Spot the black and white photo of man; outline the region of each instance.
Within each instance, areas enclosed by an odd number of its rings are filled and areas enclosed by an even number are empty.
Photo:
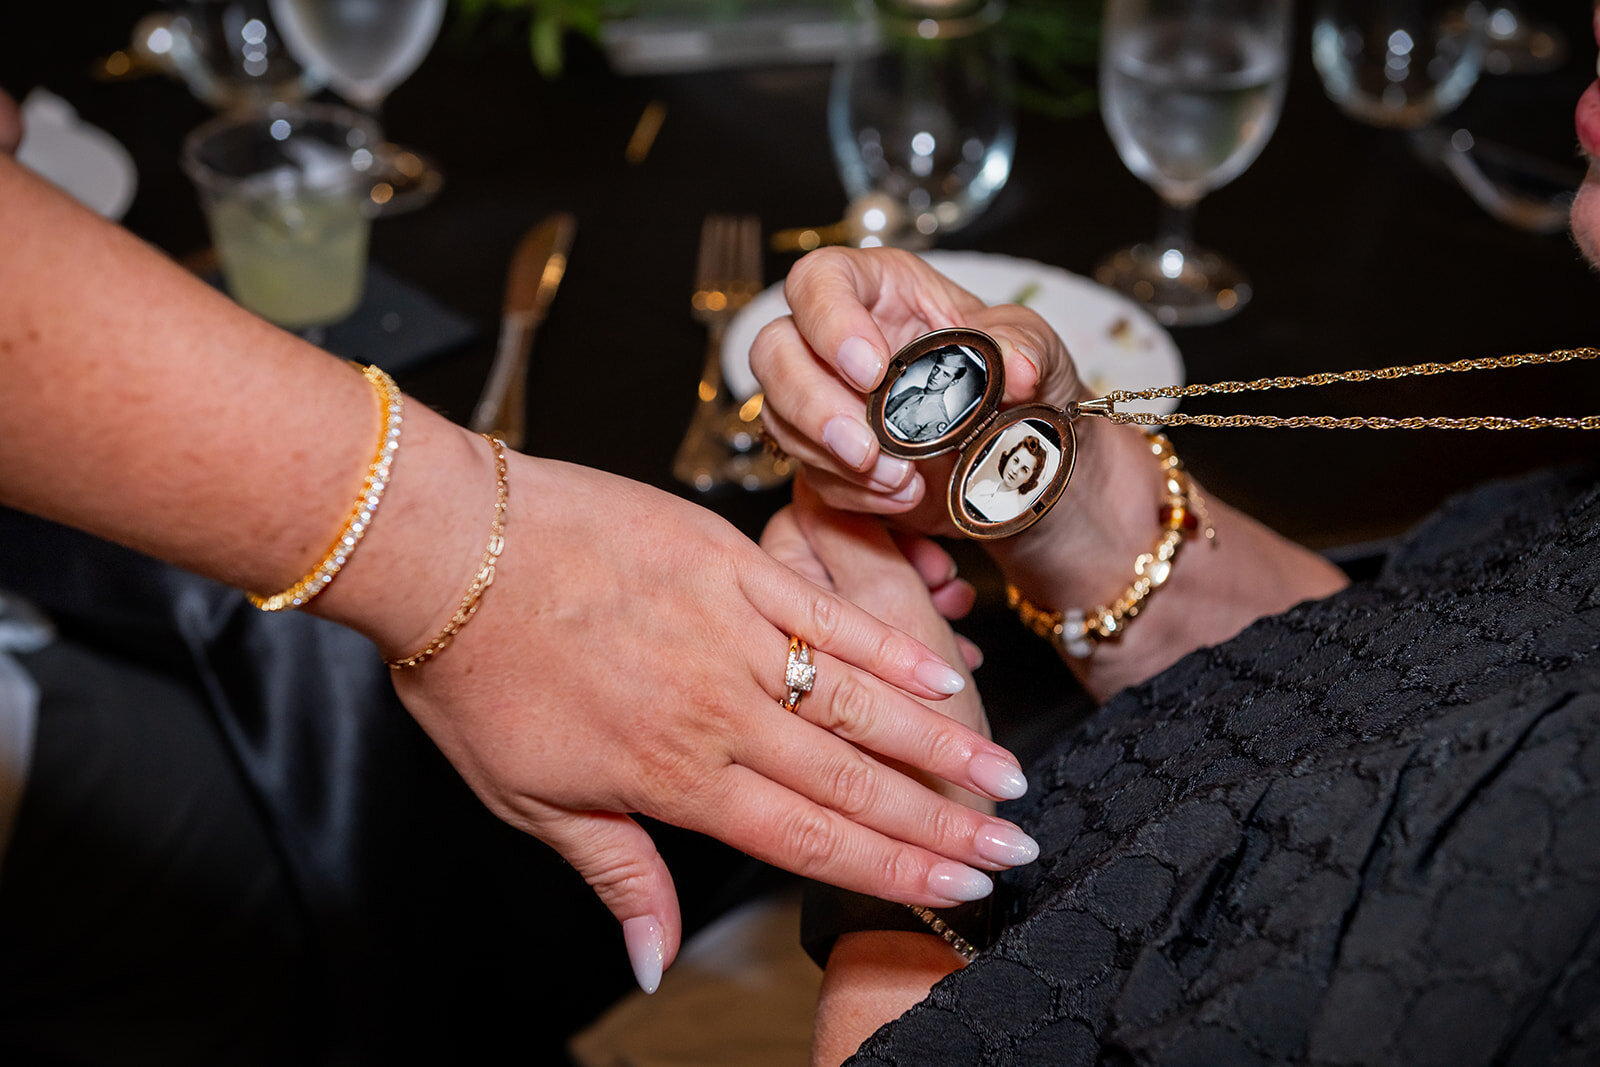
[[[885,410],[886,424],[895,436],[912,443],[922,443],[936,439],[972,411],[984,391],[986,376],[983,362],[971,349],[961,345],[947,345],[914,361],[895,382],[887,399]]]

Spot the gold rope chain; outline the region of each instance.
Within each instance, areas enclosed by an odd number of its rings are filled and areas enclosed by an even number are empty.
[[[1449,363],[1433,362],[1377,369],[1319,373],[1295,377],[1279,377],[1155,388],[1135,391],[1119,390],[1077,405],[1075,413],[1102,417],[1116,423],[1173,426],[1355,429],[1417,429],[1428,428],[1462,430],[1565,429],[1600,430],[1600,416],[1562,417],[1535,416],[1520,418],[1497,416],[1438,417],[1224,415],[1115,411],[1115,405],[1126,401],[1236,393],[1475,371],[1600,358],[1600,348],[1577,348],[1547,352],[1467,359]]]

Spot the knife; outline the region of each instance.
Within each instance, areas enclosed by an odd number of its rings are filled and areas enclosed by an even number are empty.
[[[526,376],[528,359],[535,331],[544,318],[563,276],[576,227],[575,216],[562,211],[546,218],[527,232],[517,245],[509,268],[497,350],[482,393],[469,425],[473,431],[499,436],[510,449],[521,450],[525,440]]]

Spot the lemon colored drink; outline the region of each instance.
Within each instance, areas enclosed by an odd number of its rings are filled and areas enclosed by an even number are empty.
[[[346,190],[329,193],[303,192],[290,199],[254,198],[247,193],[214,201],[209,208],[209,224],[229,293],[242,305],[281,327],[298,328],[334,323],[348,316],[360,302],[370,223],[355,192]]]
[[[185,140],[183,164],[197,186],[227,288],[237,302],[271,322],[294,330],[329,325],[347,317],[361,301],[368,245],[370,170],[381,135],[373,121],[346,109],[316,104],[292,104],[220,117],[192,132]]]

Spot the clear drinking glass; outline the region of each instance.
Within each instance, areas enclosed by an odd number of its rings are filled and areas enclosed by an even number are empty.
[[[421,65],[439,33],[446,10],[446,0],[271,0],[271,10],[286,46],[301,64],[323,77],[334,92],[377,119],[389,94]],[[391,214],[415,208],[432,199],[442,185],[442,174],[432,161],[414,150],[387,143],[376,150],[372,199],[378,214]]]
[[[1477,81],[1485,54],[1484,13],[1481,4],[1447,0],[1320,0],[1313,29],[1313,60],[1329,97],[1349,116],[1373,126],[1418,129],[1458,106]]]
[[[1491,8],[1486,17],[1487,46],[1483,69],[1490,74],[1539,74],[1559,68],[1566,58],[1567,46],[1565,37],[1556,27],[1537,20],[1525,13],[1519,3],[1501,1]]]
[[[166,11],[141,18],[133,32],[133,45],[143,57],[180,76],[196,97],[220,111],[245,110],[276,102],[303,99],[322,85],[286,51],[273,22],[266,0],[171,0]]]
[[[1276,127],[1285,91],[1289,58],[1291,19],[1290,0],[1216,0],[1205,5],[1177,0],[1108,0],[1103,23],[1099,88],[1102,116],[1124,164],[1158,193],[1164,205],[1159,240],[1115,252],[1096,268],[1096,279],[1135,298],[1165,325],[1186,325],[1218,321],[1240,310],[1252,292],[1243,272],[1218,255],[1195,246],[1191,237],[1195,207],[1205,194],[1233,180],[1255,160]]]
[[[847,196],[855,203],[868,197],[904,208],[905,235],[923,242],[966,225],[987,206],[1009,177],[1015,140],[1011,106],[1010,63],[997,26],[1004,6],[997,0],[863,0],[859,10],[876,30],[836,65],[829,104],[829,129],[836,161]]]
[[[227,289],[238,303],[280,326],[297,330],[328,325],[347,317],[358,305],[362,294],[370,218],[365,210],[374,148],[382,139],[375,122],[347,108],[312,104],[277,104],[258,112],[224,116],[199,127],[184,140],[183,166],[197,186]]]

